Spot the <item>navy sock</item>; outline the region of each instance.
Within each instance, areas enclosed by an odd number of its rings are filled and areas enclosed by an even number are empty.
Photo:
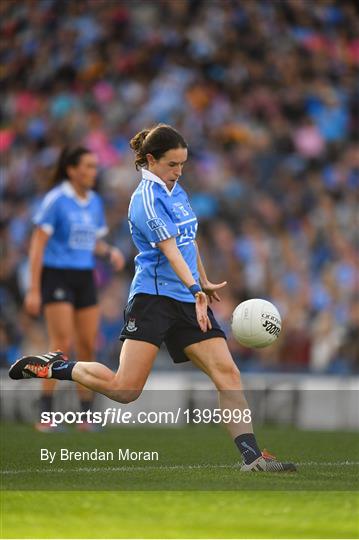
[[[57,360],[51,365],[52,371],[52,378],[60,380],[72,380],[72,371],[76,363],[77,362],[71,361]]]
[[[42,394],[40,400],[40,412],[47,411],[52,411],[53,394]]]
[[[241,453],[245,464],[250,464],[255,460],[262,455],[260,450],[257,444],[255,437],[253,433],[246,433],[248,434],[243,434],[236,437],[234,441]]]

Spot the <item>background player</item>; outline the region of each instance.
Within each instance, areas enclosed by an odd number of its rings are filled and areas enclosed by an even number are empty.
[[[30,247],[30,284],[25,299],[25,308],[30,315],[38,316],[43,305],[44,313],[51,349],[61,349],[64,353],[69,354],[74,344],[77,360],[93,361],[95,353],[95,344],[99,321],[99,314],[94,276],[95,255],[108,256],[115,269],[120,271],[124,265],[123,255],[118,249],[109,245],[101,239],[107,232],[103,207],[100,197],[92,189],[95,185],[97,170],[97,157],[86,148],[78,147],[71,149],[65,148],[60,155],[54,175],[52,188],[45,197],[34,219],[36,227],[32,235]],[[55,380],[44,380],[41,399],[41,410],[52,410],[52,402]],[[86,410],[91,406],[92,392],[80,386],[79,393],[82,409]],[[50,426],[39,423],[35,426],[40,430],[51,430]]]
[[[175,362],[190,360],[211,377],[219,393],[220,404],[223,409],[249,409],[243,393],[240,373],[231,356],[224,335],[207,303],[207,297],[219,300],[218,291],[227,283],[213,284],[208,280],[196,242],[197,220],[185,192],[178,182],[187,158],[187,144],[181,135],[170,126],[160,124],[152,129],[139,132],[130,142],[136,156],[136,168],[142,167],[142,180],[132,196],[129,209],[129,222],[131,234],[139,253],[136,259],[136,271],[131,287],[121,338],[124,342],[120,356],[120,366],[116,374],[100,363],[88,362],[68,362],[61,353],[48,353],[42,356],[23,357],[10,368],[10,377],[15,378],[39,377],[74,380],[119,402],[126,403],[134,400],[141,394],[162,342],[165,341],[170,354]],[[295,466],[290,463],[281,463],[269,455],[260,451],[254,435],[251,423],[233,423],[226,424],[244,460],[242,470],[276,471],[295,471]]]

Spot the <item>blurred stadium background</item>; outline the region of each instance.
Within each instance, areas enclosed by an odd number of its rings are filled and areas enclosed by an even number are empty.
[[[0,422],[4,474],[1,523],[5,536],[33,538],[66,537],[291,538],[358,537],[357,507],[358,461],[357,415],[359,298],[358,293],[357,210],[359,178],[357,74],[359,62],[358,13],[354,0],[1,0],[0,5],[0,193],[0,298],[1,302],[0,341],[1,418],[18,422]],[[199,241],[210,279],[229,282],[215,311],[228,335],[230,348],[244,376],[250,404],[254,408],[258,437],[276,453],[299,463],[300,473],[290,478],[241,478],[235,463],[238,458],[231,440],[211,426],[189,426],[169,432],[151,426],[140,430],[106,430],[101,433],[60,432],[47,444],[83,448],[93,446],[167,444],[162,470],[135,469],[124,472],[98,469],[91,474],[61,468],[51,474],[39,465],[37,449],[43,446],[43,436],[24,423],[38,419],[39,380],[26,384],[9,380],[6,369],[20,354],[48,350],[44,321],[29,318],[21,308],[28,278],[27,258],[32,217],[47,189],[52,170],[62,145],[83,143],[98,154],[101,165],[97,187],[105,201],[111,239],[127,257],[126,271],[116,276],[105,262],[98,259],[97,272],[103,318],[97,344],[98,359],[116,370],[119,347],[118,336],[133,270],[134,251],[127,226],[127,205],[138,178],[127,141],[140,129],[158,122],[174,124],[185,136],[192,150],[182,181],[200,221]],[[209,383],[189,365],[174,366],[162,350],[144,396],[130,407],[164,408],[156,388],[172,389],[168,408],[185,405],[218,406],[206,396]],[[275,345],[258,352],[241,347],[230,337],[229,322],[235,305],[250,297],[265,297],[277,305],[283,317],[283,333]],[[183,483],[234,490],[229,492],[118,492],[125,480],[143,483],[143,489],[188,489]],[[75,385],[63,383],[55,401],[57,411],[76,407]],[[110,492],[28,491],[34,489],[101,489],[108,479]],[[104,398],[95,404],[97,409],[115,405]],[[174,473],[172,464],[184,462],[189,464]],[[216,470],[207,467],[208,462],[219,464]],[[334,433],[312,430],[335,429]]]
[[[101,299],[102,319],[98,342],[98,359],[116,369],[119,344],[117,340],[133,269],[134,250],[127,226],[127,205],[138,178],[127,141],[139,129],[161,121],[175,125],[185,136],[192,151],[182,179],[200,221],[199,242],[211,280],[229,280],[221,301],[214,310],[228,334],[231,351],[243,372],[349,375],[358,374],[358,255],[355,244],[357,199],[359,180],[357,73],[359,61],[359,40],[356,32],[357,12],[354,1],[324,0],[315,3],[304,1],[176,0],[136,1],[84,0],[4,0],[0,5],[2,39],[0,57],[1,91],[0,140],[1,170],[1,248],[0,295],[3,312],[0,325],[0,365],[4,370],[21,354],[48,349],[43,320],[34,320],[23,314],[22,303],[28,276],[27,257],[32,216],[46,190],[54,163],[63,143],[83,143],[98,154],[101,165],[97,188],[105,200],[111,239],[127,256],[126,272],[115,276],[105,262],[98,260],[97,275]],[[258,352],[240,347],[229,335],[230,313],[238,303],[250,297],[266,297],[277,305],[284,320],[282,335],[276,345]],[[155,366],[157,370],[173,369],[164,352]]]

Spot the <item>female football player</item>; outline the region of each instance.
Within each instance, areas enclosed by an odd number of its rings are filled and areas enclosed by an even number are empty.
[[[135,260],[136,268],[125,313],[125,323],[120,336],[124,342],[120,356],[120,366],[116,374],[98,362],[71,362],[60,352],[39,356],[27,356],[17,361],[10,370],[10,378],[39,377],[74,380],[121,403],[128,403],[138,398],[145,384],[162,342],[166,343],[169,353],[175,362],[191,361],[210,377],[218,390],[221,409],[240,410],[249,410],[243,393],[240,373],[231,356],[223,333],[207,303],[208,299],[219,300],[218,290],[225,286],[226,282],[214,284],[207,277],[196,242],[197,220],[188,200],[186,193],[178,181],[187,158],[187,144],[181,135],[170,126],[161,124],[149,130],[142,130],[129,143],[135,154],[135,164],[141,171],[140,183],[132,196],[129,208],[129,227],[134,242],[139,252]],[[225,423],[243,458],[242,470],[275,471],[295,471],[295,465],[288,463],[281,463],[268,454],[261,452],[254,436],[251,422],[232,422]]]
[[[95,183],[97,171],[97,157],[86,148],[78,147],[71,149],[65,148],[59,158],[53,180],[53,186],[43,200],[34,220],[35,226],[30,245],[30,283],[25,299],[25,308],[30,315],[37,316],[43,308],[51,349],[59,349],[69,354],[73,343],[75,347],[77,361],[90,361],[94,360],[95,342],[98,329],[99,317],[94,276],[95,255],[108,256],[115,269],[120,271],[124,264],[124,258],[118,249],[110,246],[101,239],[107,232],[102,202],[100,198],[92,189]],[[44,379],[41,401],[41,409],[51,411],[55,381]],[[82,409],[87,410],[90,406],[92,392],[85,388],[78,386]],[[36,429],[49,430],[49,426],[39,423]]]

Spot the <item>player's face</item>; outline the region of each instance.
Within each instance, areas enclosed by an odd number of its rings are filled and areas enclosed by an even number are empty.
[[[179,178],[181,176],[184,164],[187,159],[188,152],[186,148],[169,149],[160,159],[156,160],[154,158],[151,154],[147,154],[147,158],[149,166],[149,170],[160,178],[171,188]]]
[[[98,161],[96,155],[91,153],[87,153],[82,155],[79,162],[77,166],[71,167],[69,169],[69,173],[71,181],[75,183],[80,189],[87,190],[91,189],[94,187],[96,179],[98,165]]]

